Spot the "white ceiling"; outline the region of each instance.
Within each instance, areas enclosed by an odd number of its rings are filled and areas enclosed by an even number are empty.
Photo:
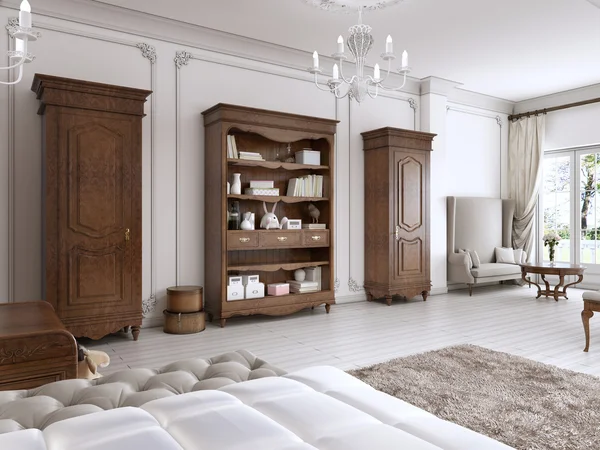
[[[392,34],[396,54],[408,49],[413,78],[436,76],[462,83],[465,89],[513,101],[517,101],[593,84],[600,83],[600,10],[585,0],[406,0],[386,9],[364,13],[364,22],[372,26],[375,44],[367,64],[373,65],[384,50],[385,36]],[[347,28],[356,22],[356,15],[327,12],[308,5],[302,0],[96,0],[254,38],[308,51],[316,50],[327,55],[335,52],[338,34],[347,35]],[[307,53],[307,66],[312,63]]]

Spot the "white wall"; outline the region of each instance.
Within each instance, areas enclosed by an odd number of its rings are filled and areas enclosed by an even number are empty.
[[[42,267],[41,118],[36,114],[38,103],[30,87],[35,72],[154,90],[143,118],[143,299],[148,311],[146,325],[159,323],[166,303],[166,288],[176,284],[203,284],[204,268],[204,215],[203,124],[201,112],[219,102],[223,102],[338,119],[336,183],[336,298],[340,302],[364,299],[364,211],[362,131],[387,126],[420,130],[419,82],[410,80],[404,93],[370,99],[359,105],[346,99],[336,101],[330,94],[317,90],[305,68],[310,59],[310,54],[200,28],[185,26],[121,10],[117,16],[110,7],[50,0],[43,7],[72,8],[69,20],[58,19],[48,8],[46,15],[36,14],[34,24],[44,35],[30,47],[38,58],[26,68],[24,81],[13,88],[0,87],[0,185],[0,301],[22,301],[42,298]],[[493,120],[448,113],[449,130],[448,160],[452,159],[452,167],[439,166],[437,171],[466,171],[459,161],[475,151],[486,168],[477,180],[482,193],[494,193],[500,176],[490,165],[498,159]],[[136,46],[140,42],[155,47],[156,61],[152,62]],[[17,10],[0,6],[0,24],[17,15]],[[184,49],[192,55],[177,69],[174,57]],[[468,92],[469,104],[476,105],[488,102],[485,98]],[[433,287],[445,292],[445,275],[438,273]],[[0,50],[13,45],[6,33],[0,33]],[[468,187],[461,178],[459,185],[447,180],[448,190],[453,185],[467,193]],[[439,229],[438,239],[445,252],[445,230]],[[128,22],[135,31],[124,32]],[[469,130],[469,139],[465,141],[463,131]]]

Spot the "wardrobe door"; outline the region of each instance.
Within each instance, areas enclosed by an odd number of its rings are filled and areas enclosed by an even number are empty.
[[[420,281],[426,274],[426,264],[425,257],[428,253],[426,248],[427,242],[427,224],[425,218],[427,211],[427,194],[426,190],[427,160],[428,155],[424,152],[394,151],[394,213],[395,233],[393,283],[397,284]]]

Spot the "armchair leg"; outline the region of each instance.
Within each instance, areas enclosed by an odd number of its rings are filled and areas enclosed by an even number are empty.
[[[473,285],[472,284],[468,284],[469,294],[470,298],[472,295],[472,289]]]

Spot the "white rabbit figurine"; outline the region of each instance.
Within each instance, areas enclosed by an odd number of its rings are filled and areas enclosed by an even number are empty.
[[[275,202],[271,212],[267,210],[266,202],[263,202],[263,206],[265,213],[261,220],[260,228],[265,229],[279,229],[279,223],[278,219],[274,213],[278,202]]]

